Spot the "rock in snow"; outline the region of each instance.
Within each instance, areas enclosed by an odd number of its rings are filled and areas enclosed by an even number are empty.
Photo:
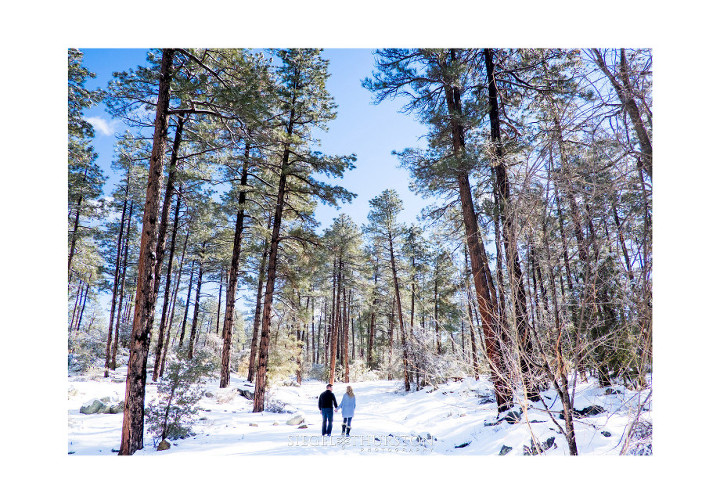
[[[503,445],[499,453],[500,456],[503,456],[512,451],[512,447],[504,445]]]
[[[556,447],[555,441],[555,437],[550,437],[545,441],[538,444],[533,440],[531,440],[531,447],[523,446],[523,455],[537,455],[546,451],[551,448]]]
[[[288,425],[299,425],[303,423],[304,419],[302,415],[297,415],[286,421],[287,426]]]
[[[124,401],[114,404],[109,404],[111,398],[104,398],[101,400],[96,399],[86,402],[80,409],[80,413],[85,414],[100,414],[105,413],[110,414],[114,414],[122,412],[124,408]]]

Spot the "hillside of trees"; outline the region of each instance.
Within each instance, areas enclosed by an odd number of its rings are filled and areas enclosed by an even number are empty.
[[[343,176],[359,162],[353,153],[327,155],[317,143],[319,131],[331,132],[338,107],[327,90],[328,62],[317,49],[173,49],[149,50],[146,64],[130,70],[119,69],[103,89],[89,89],[86,83],[91,76],[78,49],[68,50],[68,366],[84,366],[83,355],[103,358],[105,374],[128,365],[120,453],[129,456],[143,447],[146,381],[162,379],[171,355],[190,361],[201,351],[214,355],[219,366],[219,387],[227,387],[232,372],[254,383],[253,412],[265,411],[268,391],[275,384],[312,378],[334,383],[378,379],[399,379],[408,393],[468,377],[489,376],[499,415],[520,402],[542,402],[542,392],[551,388],[562,401],[561,428],[574,455],[575,384],[592,379],[609,388],[615,383],[639,390],[652,388],[653,229],[652,52],[646,49],[380,49],[363,85],[378,103],[392,103],[425,127],[427,146],[400,149],[394,154],[413,191],[428,203],[414,223],[399,219],[404,202],[391,186],[376,193],[364,224],[341,212],[324,230],[314,216],[318,205],[340,206],[355,201],[354,187],[343,186]],[[94,129],[82,114],[98,103],[124,124],[125,132],[117,136],[112,168],[117,183],[110,188],[92,145]]]

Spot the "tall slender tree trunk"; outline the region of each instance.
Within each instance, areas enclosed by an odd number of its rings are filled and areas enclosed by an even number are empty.
[[[351,356],[354,362],[355,358],[355,327],[354,318],[350,318],[351,325],[352,345],[352,351]]]
[[[413,273],[411,285],[411,297],[410,320],[409,339],[414,342],[416,341],[414,321],[415,307],[415,302],[417,278],[416,270],[415,265],[415,257],[413,256],[411,260],[412,269]],[[411,366],[413,369],[417,377],[418,370],[417,357],[413,354],[413,363]],[[416,386],[416,391],[418,388],[416,384]]]
[[[512,393],[500,351],[499,338],[499,324],[497,304],[493,299],[489,267],[483,263],[479,231],[476,216],[465,158],[465,144],[463,127],[460,121],[462,114],[459,88],[445,84],[445,95],[450,117],[450,123],[454,155],[463,169],[458,170],[457,178],[467,245],[470,257],[472,274],[486,343],[485,344],[491,371],[491,378],[494,387],[499,413],[507,410],[512,407]],[[450,56],[454,60],[454,50]]]
[[[113,286],[108,334],[106,349],[106,353],[104,377],[108,377],[112,348],[112,340],[114,316],[115,316],[116,298],[118,287],[121,264],[122,243],[124,228],[124,222],[127,204],[127,198],[129,187],[126,186],[125,200],[124,200],[118,235],[115,268]]]
[[[172,200],[175,190],[175,183],[177,172],[177,162],[182,136],[183,127],[185,120],[184,114],[180,114],[177,121],[170,162],[168,168],[168,174],[158,231],[157,248],[155,267],[154,296],[157,298],[161,281],[161,274],[166,244],[166,239],[169,216]]]
[[[268,275],[265,292],[261,333],[259,345],[257,377],[255,384],[255,390],[253,412],[259,412],[264,411],[267,367],[269,352],[270,326],[277,268],[277,259],[280,240],[280,231],[284,206],[287,177],[289,169],[290,146],[286,143],[283,154],[278,185],[278,193],[273,221],[273,228],[271,238],[268,265]],[[291,109],[287,129],[288,138],[292,137],[295,118],[294,100],[293,96],[293,108]]]
[[[299,386],[302,382],[302,356],[303,354],[302,349],[304,338],[304,331],[301,331],[301,322],[299,315],[296,322],[296,342],[299,348],[297,349],[296,358],[296,380]],[[300,316],[301,304],[301,296],[298,291],[298,300],[297,311]]]
[[[574,429],[573,416],[574,408],[569,393],[567,375],[562,350],[561,338],[562,334],[560,322],[559,311],[554,275],[551,268],[548,276],[550,281],[550,286],[554,308],[554,316],[556,336],[556,342],[555,346],[557,363],[557,369],[555,373],[549,373],[553,380],[554,386],[560,397],[562,402],[566,427],[566,437],[571,455],[578,455]],[[544,239],[545,250],[548,260],[550,257],[550,251],[547,233],[543,233]],[[560,383],[556,380],[559,375]]]
[[[179,151],[182,140],[182,135],[185,118],[184,112],[178,116],[175,132],[170,161],[168,167],[168,173],[158,229],[157,248],[155,263],[154,297],[157,301],[162,275],[162,269],[166,246],[167,231],[170,211],[175,190],[175,182],[177,175],[177,162],[179,155]],[[153,372],[153,381],[157,381],[158,371],[157,364],[161,354],[164,341],[162,334],[164,327],[160,329],[155,351],[155,358]],[[168,265],[167,282],[171,278],[170,273],[172,266],[172,256]],[[163,302],[163,316],[161,316],[161,327],[164,323],[164,317],[167,303]],[[174,234],[176,224],[174,224],[173,232]],[[166,281],[166,293],[168,289]],[[176,210],[176,220],[177,218],[177,208]],[[179,201],[180,195],[177,196]]]
[[[167,313],[170,295],[173,263],[177,230],[179,222],[179,214],[181,203],[181,192],[178,191],[173,224],[169,249],[168,262],[160,323],[158,333],[158,339],[155,354],[155,358],[153,372],[153,381],[157,381],[160,375],[161,363],[164,352],[165,337],[165,333],[167,321]]]
[[[344,326],[343,349],[344,374],[345,382],[349,383],[350,379],[349,362],[349,327],[350,311],[349,307],[352,299],[352,290],[348,300],[346,290],[344,287],[343,291],[344,317]]]
[[[327,319],[328,318],[327,311],[327,299],[325,296],[323,299],[323,306],[321,310],[320,317],[318,325],[317,344],[316,352],[317,352],[316,358],[316,362],[320,363],[321,348],[322,350],[325,346]],[[326,364],[326,360],[323,360],[323,364]],[[324,352],[323,355],[324,358]]]
[[[86,304],[88,294],[90,286],[88,281],[86,284],[84,291],[84,294],[82,294],[82,301],[78,319],[76,327],[76,330],[79,331],[83,316]]]
[[[370,323],[367,355],[368,369],[372,369],[372,355],[376,326],[376,316],[378,296],[377,293],[377,286],[379,271],[379,257],[376,256],[374,271],[373,299],[370,317]]]
[[[435,334],[437,354],[442,354],[441,337],[440,339],[439,322],[438,297],[438,279],[435,275],[434,282],[434,310]]]
[[[132,217],[133,213],[134,201],[131,199],[128,214],[128,222],[125,234],[125,240],[123,256],[122,278],[120,282],[120,288],[118,312],[112,348],[112,355],[110,365],[110,369],[115,370],[117,366],[117,355],[119,340],[119,333],[121,320],[122,306],[124,297],[124,293],[130,243],[130,234]],[[131,305],[128,301],[126,309]]]
[[[72,270],[72,261],[74,256],[79,226],[80,209],[82,202],[82,195],[78,199],[73,227],[71,242],[68,258],[68,276]],[[87,173],[87,168],[84,172]]]
[[[82,290],[84,282],[83,280],[79,279],[78,286],[76,292],[74,306],[70,324],[69,325],[69,331],[73,331],[75,327],[76,318],[80,300]]]
[[[223,348],[221,358],[220,388],[225,388],[229,385],[230,373],[230,358],[235,309],[235,302],[238,280],[243,230],[244,230],[246,190],[250,160],[250,142],[246,140],[245,145],[243,166],[240,183],[241,187],[239,194],[232,256],[226,295],[226,303],[222,334]]]
[[[408,357],[407,344],[404,324],[399,286],[396,263],[395,259],[392,234],[389,234],[390,255],[391,263],[391,267],[394,283],[395,296],[397,301],[398,313],[398,322],[401,339],[403,366],[403,370],[405,391],[410,391],[410,386],[408,370]]]
[[[392,380],[393,378],[392,366],[393,352],[394,320],[395,312],[395,297],[393,297],[391,306],[391,310],[388,319],[388,325],[389,323],[388,332],[388,380]]]
[[[532,364],[532,343],[529,332],[526,295],[522,281],[523,275],[520,263],[514,221],[511,206],[510,187],[505,164],[500,125],[500,114],[498,100],[498,92],[495,79],[495,68],[491,49],[484,49],[488,86],[489,112],[491,127],[491,137],[494,152],[492,164],[496,175],[498,192],[500,196],[500,214],[503,226],[503,234],[508,270],[513,297],[513,302],[520,354],[520,365],[526,392],[530,401],[536,401],[540,399],[538,390],[531,377],[534,372]]]
[[[305,325],[303,333],[303,337],[305,354],[305,358],[307,361],[307,357],[310,350],[311,343],[308,343],[308,339],[310,335],[310,325],[306,318],[305,321]],[[310,292],[306,299],[305,313],[310,315],[311,319],[314,319],[314,313],[310,311],[310,303],[313,296]]]
[[[315,330],[315,297],[313,296],[311,300],[311,344],[311,363],[314,364],[317,362],[316,353]]]
[[[184,312],[182,323],[180,328],[179,335],[178,348],[182,348],[183,346],[186,329],[187,318],[189,313],[189,309],[191,297],[194,274],[194,270],[196,261],[195,259],[191,264],[190,270],[190,277],[188,283],[188,289],[186,302]]]
[[[128,293],[127,300],[125,303],[125,308],[123,312],[122,322],[125,324],[129,323],[131,316],[132,308],[134,305],[135,296],[135,292],[136,291],[132,290]],[[136,282],[136,278],[132,279]]]
[[[146,367],[156,300],[155,291],[155,263],[157,251],[158,216],[160,197],[160,183],[163,173],[163,160],[167,135],[170,88],[172,67],[173,49],[164,49],[161,64],[153,146],[151,157],[147,188],[138,266],[138,277],[132,335],[126,385],[125,404],[120,448],[119,453],[123,455],[130,455],[143,447],[145,388],[147,375]]]
[[[620,243],[629,279],[633,282],[634,278],[633,271],[624,237],[620,220],[617,211],[616,207],[613,201],[612,208],[614,221],[618,232],[618,240]]]
[[[557,140],[560,153],[561,163],[561,179],[563,179],[563,188],[566,188],[565,198],[568,202],[570,206],[571,217],[574,225],[574,231],[578,247],[578,251],[581,262],[585,263],[588,258],[588,246],[582,228],[582,220],[579,207],[575,195],[575,191],[573,187],[571,174],[561,127],[558,117],[555,115],[553,119],[555,124]]]
[[[569,290],[573,290],[572,275],[569,260],[568,250],[565,229],[564,219],[562,211],[560,199],[557,186],[557,183],[553,183],[553,187],[556,205],[556,210],[558,218],[558,224],[560,232],[563,252],[563,258]],[[549,158],[552,168],[552,147]],[[561,284],[561,290],[562,288],[562,282]],[[562,281],[562,276],[560,278]]]
[[[264,242],[262,257],[258,273],[258,281],[256,297],[256,304],[253,325],[253,330],[248,369],[248,381],[252,382],[254,378],[256,367],[256,358],[259,332],[261,321],[262,295],[262,288],[265,281],[265,277],[267,258],[269,251],[269,242],[266,238]]]
[[[222,300],[223,282],[225,275],[224,269],[221,269],[219,276],[218,300],[217,307],[216,322],[215,333],[220,335],[220,324],[221,308]]]
[[[199,262],[198,277],[197,281],[195,302],[194,311],[189,340],[188,358],[192,360],[194,353],[195,340],[198,327],[198,319],[200,308],[200,300],[204,265],[203,265],[202,258]],[[203,253],[205,249],[205,242],[202,246]]]
[[[186,233],[180,260],[178,267],[178,271],[176,275],[169,313],[169,320],[165,338],[165,342],[163,347],[162,356],[160,364],[159,375],[161,378],[163,375],[168,349],[170,345],[170,339],[175,311],[176,302],[182,276],[182,270],[184,265],[185,253],[190,232],[189,229]]]
[[[333,308],[333,315],[330,339],[330,364],[329,368],[330,372],[329,384],[333,384],[335,379],[335,369],[337,364],[338,342],[338,338],[340,330],[341,308],[341,297],[340,295],[342,287],[342,265],[343,267],[342,256],[338,260],[337,278],[335,300],[335,305]]]
[[[477,352],[475,332],[475,328],[472,311],[472,300],[470,282],[469,284],[470,273],[467,255],[467,248],[465,248],[465,267],[466,289],[467,298],[468,318],[468,323],[470,335],[472,359],[472,363],[475,377],[476,380],[479,379],[479,365],[477,357]]]

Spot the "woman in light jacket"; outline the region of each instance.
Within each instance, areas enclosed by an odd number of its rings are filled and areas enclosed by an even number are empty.
[[[351,428],[351,423],[356,404],[356,399],[351,386],[347,386],[347,391],[344,395],[339,406],[334,410],[342,409],[342,415],[343,419],[342,428],[342,435],[349,436]]]

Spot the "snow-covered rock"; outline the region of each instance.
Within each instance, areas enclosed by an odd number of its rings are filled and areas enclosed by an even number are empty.
[[[297,415],[287,420],[286,423],[288,425],[299,425],[303,423],[305,421],[303,416],[301,415]]]

